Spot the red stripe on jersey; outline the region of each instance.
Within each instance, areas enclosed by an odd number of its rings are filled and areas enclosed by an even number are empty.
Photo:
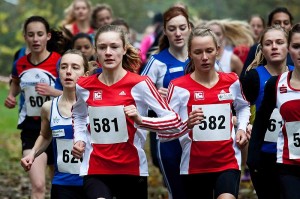
[[[182,130],[178,133],[169,133],[165,132],[167,133],[162,132],[158,134],[158,137],[161,138],[177,138],[181,136],[187,132],[188,131],[193,129],[189,129],[188,130],[187,125],[186,121],[183,125],[183,126]]]
[[[167,103],[170,103],[171,96],[173,95],[174,87],[174,86],[171,81],[168,87],[168,91],[169,91],[167,98]]]
[[[169,123],[171,122],[166,122],[162,123],[162,122],[153,123],[149,125],[146,124],[140,125],[142,127],[154,129],[161,130],[168,130],[176,128],[178,128],[183,124],[179,121],[181,120],[172,120],[176,122]]]
[[[145,81],[147,84],[149,88],[152,93],[152,94],[162,107],[163,108],[169,110],[171,110],[167,105],[165,101],[160,95],[152,82],[148,77]]]

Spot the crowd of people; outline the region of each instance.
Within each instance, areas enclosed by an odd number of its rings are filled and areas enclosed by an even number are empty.
[[[21,166],[28,172],[31,185],[31,199],[45,198],[47,164],[50,169],[51,199],[129,199],[148,199],[148,159],[160,170],[170,199],[190,199],[195,198],[214,199],[238,199],[241,180],[253,183],[258,199],[300,199],[300,193],[300,67],[300,23],[293,24],[292,14],[283,6],[270,11],[267,24],[261,15],[250,16],[248,21],[230,20],[232,19],[191,21],[187,7],[181,3],[176,3],[162,13],[158,13],[154,16],[152,25],[148,27],[140,44],[134,39],[135,32],[125,20],[114,16],[112,8],[107,4],[92,5],[88,0],[74,0],[66,10],[60,30],[51,29],[47,20],[41,16],[31,16],[24,22],[23,31],[26,45],[16,53],[12,69],[9,93],[5,101],[6,108],[19,107],[18,127],[21,131],[22,153]],[[144,148],[147,138],[150,138],[151,156],[147,157]],[[20,95],[18,104],[16,99]]]

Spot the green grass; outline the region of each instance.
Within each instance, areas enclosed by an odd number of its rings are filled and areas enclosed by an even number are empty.
[[[13,168],[11,164],[15,164],[13,163],[19,164],[19,162],[21,155],[21,149],[20,130],[17,129],[18,113],[18,107],[17,107],[13,109],[9,109],[4,106],[4,102],[7,96],[9,89],[8,85],[4,83],[0,83],[0,118],[1,116],[0,123],[0,170],[4,172],[5,171],[9,171]]]

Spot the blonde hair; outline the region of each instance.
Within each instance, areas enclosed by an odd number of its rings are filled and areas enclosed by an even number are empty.
[[[76,22],[76,19],[74,15],[74,7],[77,2],[84,2],[87,6],[90,11],[91,11],[92,7],[92,5],[90,1],[88,0],[73,0],[73,2],[64,10],[65,18],[62,22],[63,27],[65,25],[72,24],[75,20]]]
[[[122,63],[122,67],[126,70],[133,72],[137,72],[141,65],[141,60],[139,55],[139,51],[131,45],[127,39],[126,35],[121,28],[115,25],[106,25],[100,28],[99,28],[95,36],[95,44],[96,46],[99,37],[102,33],[109,32],[115,32],[119,33],[121,39],[123,43],[123,47],[126,49],[126,53],[123,57]]]
[[[208,21],[205,25],[208,27],[212,25],[218,25],[221,29],[224,35],[227,40],[228,44],[233,46],[246,45],[250,47],[254,44],[253,34],[251,30],[250,25],[245,21],[227,19],[224,19],[220,20],[214,20]]]
[[[265,59],[262,53],[263,42],[265,34],[270,31],[273,30],[278,30],[283,32],[286,39],[287,41],[288,39],[288,35],[286,31],[279,25],[275,25],[265,28],[261,35],[256,51],[254,60],[252,62],[247,68],[247,72],[248,71],[255,68],[263,63],[264,59]]]

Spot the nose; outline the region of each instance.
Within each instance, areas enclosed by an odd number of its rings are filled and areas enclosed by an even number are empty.
[[[207,60],[208,58],[206,53],[204,51],[203,54],[202,60]]]
[[[177,27],[175,34],[177,35],[175,36],[180,36],[181,34],[180,28],[179,30]]]
[[[272,49],[277,48],[277,46],[276,42],[273,42],[272,45]]]
[[[34,34],[33,39],[33,41],[37,41],[38,37],[36,34]]]
[[[66,72],[67,75],[71,75],[72,67],[70,66],[68,66]]]
[[[111,51],[110,47],[107,47],[105,51],[105,55],[111,55]]]

